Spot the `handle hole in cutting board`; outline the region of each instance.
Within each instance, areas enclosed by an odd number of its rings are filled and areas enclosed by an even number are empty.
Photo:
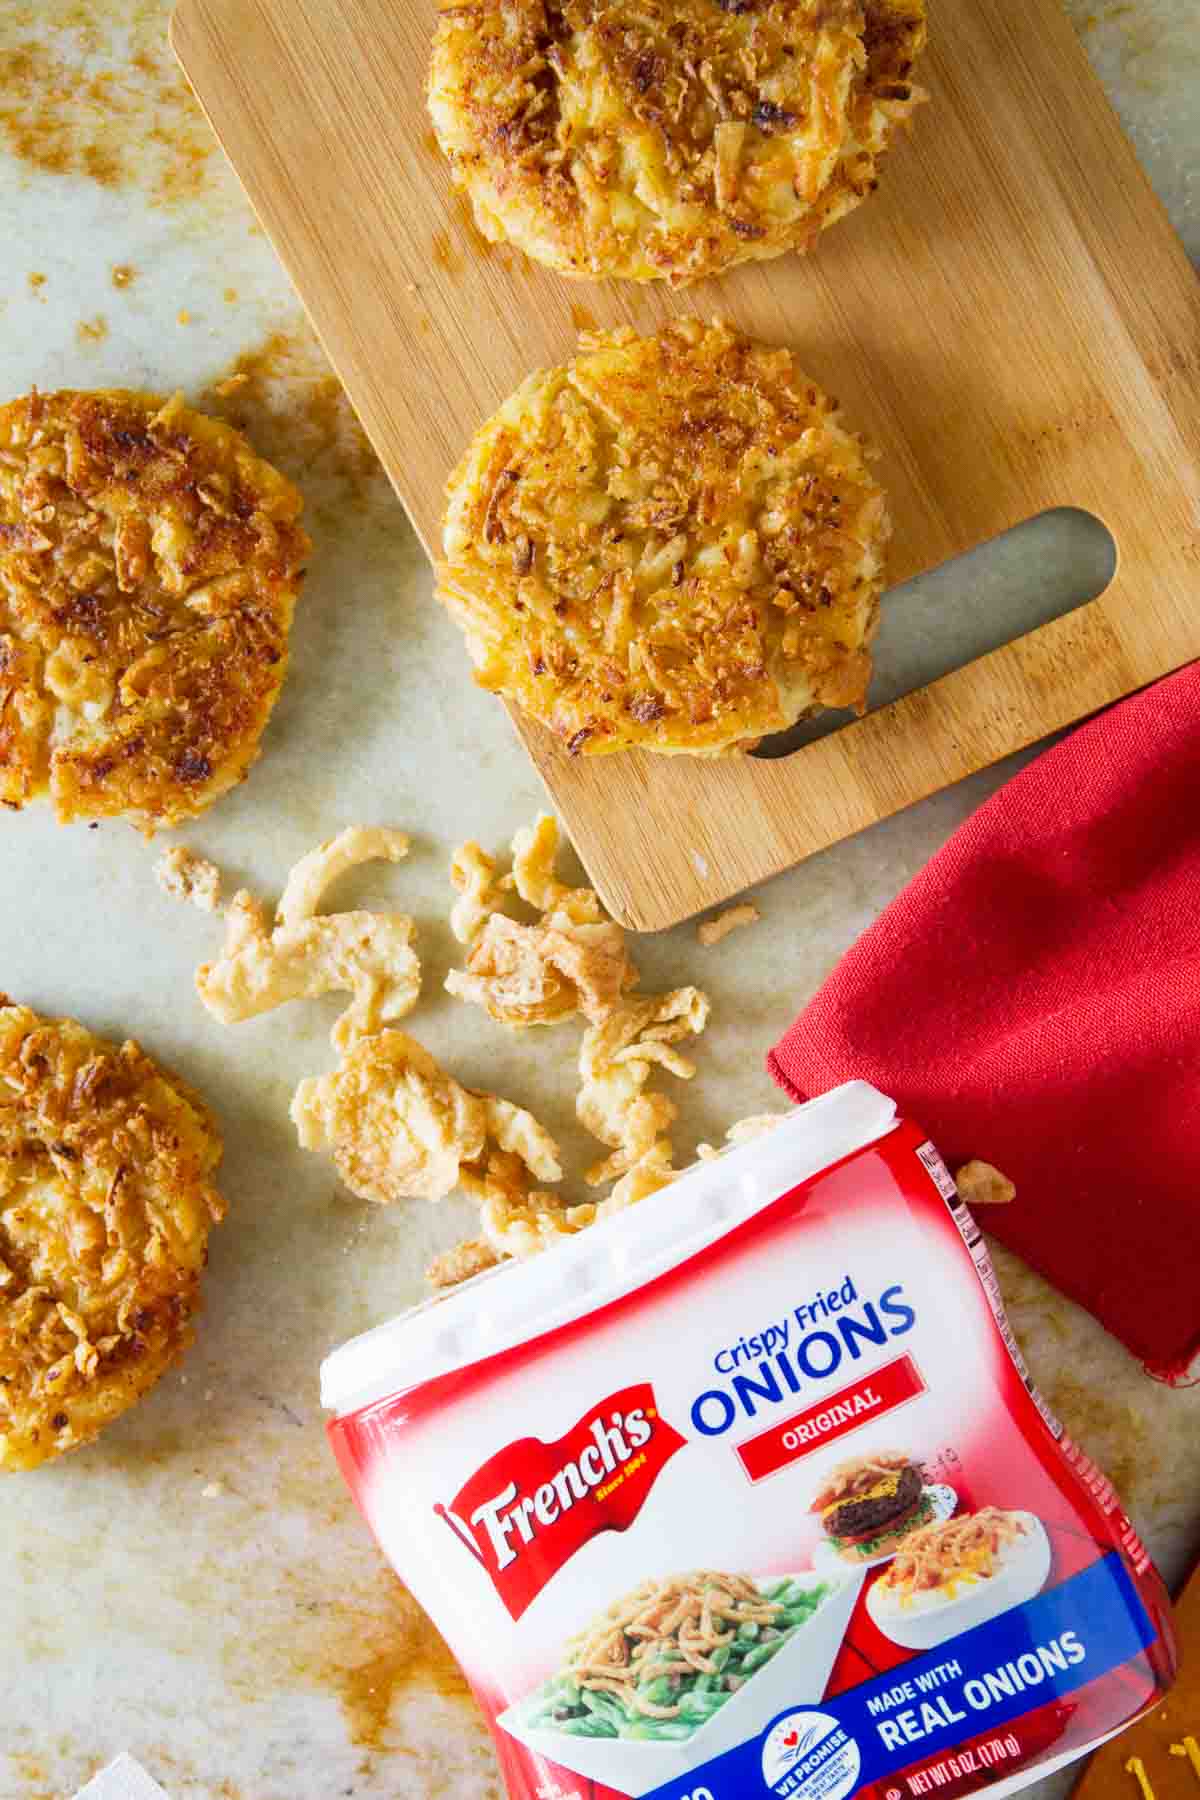
[[[1094,600],[1111,583],[1116,567],[1116,545],[1106,526],[1092,514],[1076,508],[1056,508],[1029,519],[970,551],[889,591],[883,599],[881,625],[874,647],[874,672],[869,695],[869,711],[891,703],[1029,632]],[[771,760],[787,756],[853,722],[854,713],[831,710],[764,739],[753,755]]]

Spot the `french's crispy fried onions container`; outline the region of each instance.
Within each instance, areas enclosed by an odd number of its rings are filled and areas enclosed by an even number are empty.
[[[733,1800],[772,1795],[807,1800],[1010,1792],[1080,1755],[1154,1703],[1175,1672],[1165,1590],[1107,1481],[1069,1440],[1033,1389],[1004,1316],[985,1245],[933,1146],[874,1088],[853,1082],[799,1109],[774,1131],[691,1171],[672,1187],[535,1260],[491,1273],[340,1348],[321,1372],[332,1441],[341,1468],[386,1557],[450,1641],[488,1718],[513,1800]]]

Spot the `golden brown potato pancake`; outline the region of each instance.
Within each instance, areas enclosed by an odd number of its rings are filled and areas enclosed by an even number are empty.
[[[28,1469],[87,1441],[146,1392],[190,1341],[210,1226],[224,1215],[223,1201],[210,1180],[222,1153],[219,1132],[205,1104],[177,1077],[161,1068],[132,1041],[116,1047],[72,1020],[47,1020],[0,995],[0,1472]]]
[[[112,390],[31,394],[0,408],[0,803],[14,810],[48,791],[61,821],[129,814],[145,827],[173,824],[199,813],[246,774],[286,672],[289,630],[309,541],[298,523],[302,497],[235,429],[156,395]]]
[[[568,275],[686,283],[741,262],[804,248],[877,187],[879,165],[892,137],[923,97],[911,79],[927,33],[922,0],[643,0],[484,0],[441,8],[427,91],[431,116],[457,185],[470,197],[480,231]]]
[[[788,351],[759,345],[726,325],[685,319],[643,339],[626,330],[584,335],[574,362],[530,376],[476,435],[449,482],[438,593],[465,633],[477,680],[546,725],[572,753],[598,754],[630,748],[707,754],[740,749],[822,707],[861,707],[866,693],[890,525],[883,492],[868,470],[863,443],[844,426],[835,404],[804,376]]]

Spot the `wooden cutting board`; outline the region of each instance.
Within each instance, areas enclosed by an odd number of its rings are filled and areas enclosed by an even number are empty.
[[[1075,505],[1101,517],[1118,544],[1118,573],[1102,597],[781,760],[660,758],[639,754],[570,759],[539,726],[516,722],[587,869],[614,915],[635,929],[659,929],[760,880],[1200,655],[1200,293],[1191,267],[1123,136],[1058,0],[932,0],[932,46],[920,73],[933,98],[886,166],[881,192],[806,256],[753,265],[687,291],[566,281],[480,239],[450,186],[423,104],[435,0],[182,0],[171,27],[175,49],[298,291],[429,553],[436,551],[443,481],[474,429],[531,368],[568,357],[579,325],[628,323],[645,331],[673,313],[723,314],[762,339],[794,346],[803,365],[880,446],[897,529],[890,573],[896,582],[940,563],[1053,506]]]
[[[1200,1571],[1197,1567],[1176,1600],[1174,1610],[1179,1657],[1179,1677],[1173,1689],[1137,1723],[1095,1752],[1072,1791],[1071,1800],[1178,1800],[1195,1800],[1200,1793]]]

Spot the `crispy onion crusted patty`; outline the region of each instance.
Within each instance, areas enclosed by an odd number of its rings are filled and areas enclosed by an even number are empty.
[[[210,1225],[223,1216],[223,1204],[210,1179],[222,1153],[219,1134],[207,1107],[175,1076],[158,1067],[134,1042],[112,1045],[71,1020],[46,1020],[0,995],[0,1472],[29,1468],[89,1440],[147,1391],[189,1342]]]
[[[807,247],[823,229],[859,204],[878,184],[879,164],[894,132],[924,97],[910,79],[927,34],[923,0],[619,0],[482,0],[441,9],[427,88],[430,112],[457,185],[470,196],[480,230],[567,274],[688,282],[741,262]]]
[[[241,778],[252,761],[286,671],[288,636],[308,541],[298,523],[301,495],[232,428],[185,408],[180,399],[114,390],[29,395],[0,408],[0,803],[16,810],[48,789],[60,820],[130,814],[145,825],[172,824],[198,813]]]
[[[866,692],[889,525],[883,492],[867,470],[862,442],[843,427],[834,403],[804,377],[788,352],[757,344],[724,325],[687,320],[644,340],[629,331],[584,336],[572,364],[533,374],[478,432],[450,480],[438,594],[464,631],[480,684],[503,695],[550,728],[573,753],[601,753],[636,747],[662,752],[714,753],[738,748],[821,707],[861,706]]]

